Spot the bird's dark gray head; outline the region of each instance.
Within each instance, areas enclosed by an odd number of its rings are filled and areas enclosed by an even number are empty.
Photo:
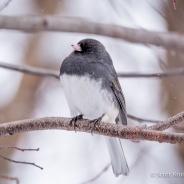
[[[101,43],[98,41],[94,39],[86,38],[88,39],[84,39],[78,42],[76,45],[72,45],[73,49],[74,47],[75,52],[82,52],[80,53],[90,55],[92,54],[97,56],[97,57],[104,54],[105,50],[105,48],[102,43]]]

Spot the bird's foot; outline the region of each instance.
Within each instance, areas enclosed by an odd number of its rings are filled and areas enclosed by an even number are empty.
[[[80,115],[73,117],[70,122],[73,126],[76,133],[76,127],[77,127],[76,123],[78,120],[82,120],[83,119],[83,115],[81,113]]]
[[[91,130],[91,134],[93,135],[93,132],[95,127],[97,123],[100,123],[105,114],[101,114],[103,115],[101,116],[100,117],[93,120],[90,120],[89,123],[93,123],[93,126]]]

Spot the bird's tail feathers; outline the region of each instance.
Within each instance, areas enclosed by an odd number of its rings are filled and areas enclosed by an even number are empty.
[[[120,174],[127,175],[129,171],[128,165],[124,154],[120,140],[121,139],[108,137],[106,138],[107,142],[108,148],[110,154],[111,162],[113,170],[114,173],[116,177],[120,175]]]

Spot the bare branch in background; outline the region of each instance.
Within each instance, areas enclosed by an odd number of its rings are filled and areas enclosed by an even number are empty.
[[[1,0],[0,5],[0,12],[7,7],[12,0]]]
[[[146,122],[153,123],[158,123],[162,121],[160,121],[151,119],[147,119],[138,117],[128,114],[127,115],[128,118],[139,122],[140,123]]]
[[[0,62],[0,67],[4,68],[21,72],[34,75],[42,76],[46,76],[53,77],[59,79],[59,71],[47,69],[39,68],[28,66],[18,66],[11,64]],[[184,74],[184,69],[180,68],[174,70],[161,73],[149,74],[128,74],[118,74],[119,77],[136,77],[136,78],[145,76],[154,77],[168,77],[179,76]],[[162,124],[162,121],[154,120],[149,119],[141,118],[128,114],[128,118],[135,120],[139,122],[146,122],[157,123],[161,122],[161,124],[157,124],[157,125],[152,126],[153,130],[163,130],[163,128],[168,128],[169,128],[167,122],[164,126],[164,124]],[[174,124],[169,125],[169,126],[173,126]],[[151,127],[148,128],[151,129]],[[161,125],[161,128],[160,126]],[[165,126],[166,124],[166,127]]]
[[[176,68],[178,69],[173,69],[165,72],[151,73],[118,73],[118,77],[129,78],[161,78],[174,77],[183,76],[184,74],[184,68]]]
[[[15,181],[16,184],[19,184],[19,179],[16,177],[11,177],[2,175],[1,177],[0,175],[0,179],[10,180],[11,181]]]
[[[2,62],[0,62],[0,67],[16,71],[29,74],[34,75],[40,76],[44,76],[53,77],[59,79],[59,71],[47,69],[40,68],[22,65],[23,66],[19,65],[15,65]]]
[[[176,125],[177,124],[179,123],[177,122],[183,122],[184,118],[184,113],[180,113],[178,114],[173,117],[172,117],[165,121],[162,121],[154,125],[148,127],[147,129],[160,131],[165,130],[171,127],[172,126]]]
[[[39,148],[35,149],[29,149],[19,148],[14,146],[2,145],[4,146],[0,146],[0,149],[15,149],[23,152],[26,151],[39,151]]]
[[[39,166],[34,163],[26,162],[18,161],[8,158],[4,156],[0,155],[0,159],[1,158],[5,160],[9,160],[8,161],[16,163],[25,164],[32,165],[41,169],[43,169],[43,168]],[[23,152],[26,151],[39,151],[39,148],[35,149],[27,149],[19,148],[14,146],[10,146],[4,145],[5,146],[0,146],[0,149],[15,149]]]
[[[68,32],[73,33],[78,33],[93,34],[110,37],[119,39],[123,39],[129,42],[137,43],[146,45],[149,44],[157,46],[161,46],[165,48],[165,49],[169,49],[177,51],[184,51],[184,36],[174,33],[162,32],[148,31],[140,29],[127,28],[122,26],[106,24],[102,23],[98,23],[83,19],[75,18],[69,18],[45,16],[27,16],[0,16],[0,29],[17,30],[26,32],[30,33],[42,31]]]
[[[33,165],[33,166],[37,167],[42,170],[43,168],[39,166],[34,163],[27,162],[19,161],[14,160],[6,157],[2,155],[0,155],[0,159],[1,158],[8,161],[16,163],[21,164]]]
[[[96,180],[103,174],[108,170],[111,165],[111,163],[108,164],[104,167],[102,171],[93,178],[85,182],[81,183],[82,184],[87,184],[95,181]]]
[[[184,120],[184,112],[182,112],[165,121],[160,122],[157,127],[153,126],[142,128],[144,127],[139,127],[125,126],[118,124],[103,123],[103,121],[94,127],[93,128],[93,124],[89,123],[89,120],[84,119],[76,122],[76,130],[80,132],[84,132],[91,133],[91,129],[95,128],[94,129],[93,133],[105,136],[113,137],[117,137],[122,139],[137,140],[144,140],[162,142],[175,144],[176,143],[184,143],[184,134],[180,133],[163,132],[152,130],[154,129],[163,130],[170,127],[172,125],[176,125]],[[70,131],[75,131],[72,123],[71,122],[71,118],[55,117],[43,117],[45,118],[31,119],[23,120],[0,124],[0,136],[11,135],[16,133],[20,133],[38,130],[46,130],[55,129],[59,130],[60,129]]]
[[[16,71],[33,75],[40,76],[44,76],[53,77],[59,79],[59,71],[55,70],[40,68],[22,65],[17,65],[1,62],[0,63],[0,67],[3,68],[12,70]],[[145,74],[143,73],[118,73],[118,77],[127,78],[159,78],[174,77],[183,76],[184,74],[184,68],[178,68],[166,72],[158,73],[160,72],[156,73]]]

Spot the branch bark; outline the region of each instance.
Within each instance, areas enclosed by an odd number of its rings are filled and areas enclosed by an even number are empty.
[[[184,143],[184,134],[180,133],[175,133],[155,131],[153,127],[149,128],[125,126],[117,124],[103,123],[103,122],[95,126],[93,133],[105,136],[116,137],[123,139],[144,140],[162,142],[175,144],[176,143]],[[17,133],[21,133],[30,131],[41,130],[56,129],[60,129],[70,131],[74,131],[74,128],[71,122],[71,118],[53,117],[43,117],[45,118],[31,119],[23,120],[6,123],[0,124],[0,136],[11,135]],[[171,118],[166,121],[160,122],[159,126],[162,127],[163,123],[165,128],[162,128],[162,130],[181,122],[184,120],[184,112],[183,112]],[[93,128],[93,124],[89,123],[89,120],[84,119],[80,121],[77,121],[76,126],[76,130],[80,132],[83,132],[90,133],[92,128]],[[158,126],[157,128],[155,129],[160,130]]]
[[[167,49],[178,51],[184,51],[184,36],[174,33],[160,32],[148,31],[140,29],[127,28],[122,26],[99,23],[93,22],[85,19],[73,18],[54,17],[48,16],[4,16],[0,15],[0,29],[16,30],[23,31],[29,33],[44,31],[67,32],[74,33],[78,33],[93,34],[127,40],[125,41],[136,43],[148,45],[149,44],[157,46],[161,46]]]
[[[184,112],[182,112],[172,117],[165,121],[161,121],[154,125],[148,127],[147,129],[151,130],[155,130],[160,131],[165,130],[171,127],[172,126],[173,126],[181,122],[183,122],[184,118]]]

